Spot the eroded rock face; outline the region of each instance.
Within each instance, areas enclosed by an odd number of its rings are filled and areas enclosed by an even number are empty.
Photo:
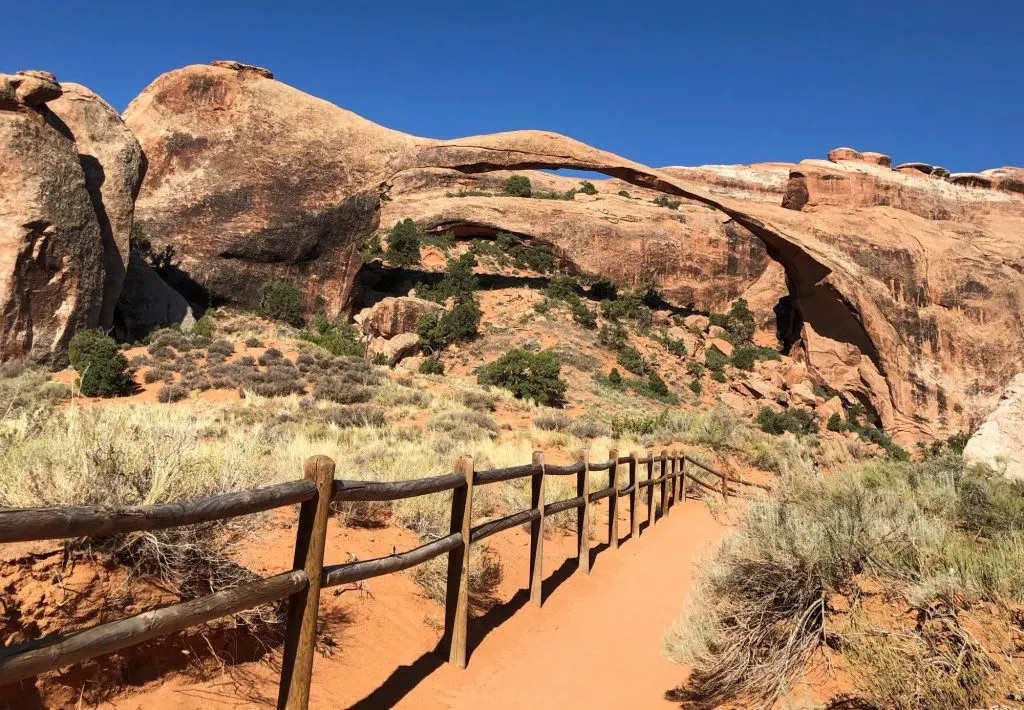
[[[410,297],[386,297],[355,316],[355,320],[366,337],[390,339],[400,334],[416,333],[420,317],[427,315],[440,316],[444,311],[444,307],[437,303],[423,299]]]
[[[52,126],[39,108],[40,97],[52,96],[48,78],[28,77],[43,83],[47,88],[22,91],[17,101],[0,105],[0,329],[0,360],[26,360],[53,366],[65,365],[67,343],[76,330],[98,325],[104,288],[103,249],[101,231],[74,143]],[[24,87],[26,78],[0,76],[0,85]]]
[[[129,243],[134,210],[134,201],[143,173],[142,153],[138,142],[113,108],[88,88],[74,83],[63,83],[61,97],[47,103],[53,114],[51,121],[61,132],[74,140],[102,235],[105,277],[99,327],[107,330],[113,325],[115,308],[124,283],[129,257]]]
[[[150,168],[137,205],[138,216],[156,245],[173,248],[180,269],[216,297],[252,304],[262,279],[288,277],[303,283],[310,305],[333,313],[348,308],[358,259],[355,243],[377,227],[379,202],[405,181],[438,170],[474,175],[496,171],[565,168],[600,172],[642,190],[657,190],[683,199],[754,235],[784,271],[789,295],[776,311],[791,346],[810,371],[839,379],[844,397],[869,403],[900,442],[945,435],[966,428],[988,410],[1024,355],[1024,327],[1018,314],[1024,298],[1024,211],[1015,170],[983,171],[999,189],[982,189],[951,182],[940,168],[890,170],[883,159],[807,161],[791,167],[761,166],[749,178],[739,166],[656,170],[556,134],[527,130],[437,142],[390,131],[249,70],[206,66],[185,68],[160,77],[129,106],[126,117],[149,158]],[[527,200],[509,206],[511,218],[482,201],[451,207],[428,195],[421,214],[486,224],[519,222],[536,230],[536,219],[515,210],[564,210],[566,223],[585,209],[602,206],[602,197],[567,206]],[[595,225],[608,217],[587,217]]]
[[[982,463],[1012,478],[1024,480],[1024,404],[1024,373],[1016,375],[1010,382],[994,410],[987,416],[978,429],[970,438],[964,450],[964,459],[970,463]]]

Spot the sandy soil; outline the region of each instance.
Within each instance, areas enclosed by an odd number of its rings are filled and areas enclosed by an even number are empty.
[[[661,652],[662,633],[685,609],[696,559],[707,554],[722,529],[702,503],[691,499],[636,540],[626,539],[617,551],[605,545],[607,509],[597,507],[592,574],[576,574],[575,537],[555,532],[545,543],[545,605],[538,610],[527,603],[529,534],[520,527],[489,539],[502,561],[505,575],[498,593],[502,601],[470,622],[470,656],[467,670],[449,667],[433,651],[440,633],[443,609],[425,597],[407,573],[372,579],[365,584],[324,591],[321,603],[324,638],[334,645],[329,655],[316,655],[310,708],[415,708],[419,709],[536,708],[672,708],[663,694],[684,680],[685,670],[666,661]],[[129,710],[198,710],[212,707],[252,708],[272,706],[276,698],[279,651],[262,661],[226,667],[216,679],[198,683],[183,676],[172,677],[101,707]],[[330,523],[327,563],[381,555],[417,545],[414,534],[399,529],[350,530]],[[259,574],[271,574],[289,566],[293,533],[290,520],[279,518],[246,560]],[[628,537],[628,523],[623,513],[619,535]]]

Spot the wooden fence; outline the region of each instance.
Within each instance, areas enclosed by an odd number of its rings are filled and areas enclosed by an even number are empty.
[[[335,462],[322,455],[306,460],[303,479],[256,490],[227,494],[189,502],[116,509],[87,507],[0,510],[0,543],[114,535],[211,522],[300,504],[293,570],[202,597],[72,633],[59,634],[0,649],[0,685],[15,682],[270,602],[289,599],[278,706],[292,710],[307,708],[314,655],[320,589],[405,570],[447,552],[448,567],[444,633],[439,647],[452,665],[466,667],[469,604],[469,547],[501,531],[529,523],[531,538],[529,586],[531,604],[541,605],[544,518],[552,514],[576,508],[579,569],[589,574],[591,505],[608,498],[608,541],[612,550],[619,546],[618,513],[619,499],[628,497],[631,540],[639,539],[645,497],[647,521],[653,526],[658,506],[662,518],[685,499],[686,480],[724,498],[743,495],[730,490],[730,484],[767,487],[726,476],[678,452],[621,457],[613,450],[608,461],[591,462],[584,453],[576,464],[564,466],[545,465],[542,453],[535,453],[529,465],[475,472],[472,458],[460,457],[453,473],[422,479],[386,483],[335,479]],[[453,491],[449,534],[414,549],[381,558],[326,566],[322,563],[331,501],[390,501],[448,491]],[[527,477],[533,482],[530,509],[473,526],[471,519],[474,487]],[[576,476],[577,497],[549,503],[545,497],[545,479],[550,476]],[[607,471],[607,486],[591,493],[590,475]],[[719,479],[717,487],[701,477],[706,473]],[[655,487],[660,487],[660,504],[655,506]]]

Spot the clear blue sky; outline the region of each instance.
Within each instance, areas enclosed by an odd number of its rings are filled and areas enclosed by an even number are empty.
[[[962,172],[1024,163],[1024,3],[1003,1],[771,2],[604,0],[492,2],[275,2],[252,0],[244,3],[59,1],[21,12],[0,42],[0,71],[45,67],[63,80],[84,83],[121,109],[159,73],[188,64],[228,58],[268,67],[278,79],[390,127],[425,136],[442,138],[520,128],[551,129],[651,165],[733,163],[823,157],[828,149],[841,145],[889,153],[897,162],[924,161]]]

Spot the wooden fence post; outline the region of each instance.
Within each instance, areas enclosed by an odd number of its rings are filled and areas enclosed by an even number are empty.
[[[545,500],[545,487],[544,458],[542,452],[534,452],[532,461],[535,466],[541,466],[541,471],[532,476],[531,507],[539,512],[539,518],[531,522],[531,557],[530,580],[530,601],[535,606],[540,607],[542,602],[544,514]]]
[[[590,480],[589,451],[582,451],[583,471],[577,475],[577,497],[582,496],[583,502],[581,507],[577,509],[578,564],[585,575],[590,573],[589,539],[590,535],[590,507],[589,496]]]
[[[609,545],[611,549],[616,549],[619,547],[618,524],[618,491],[619,485],[618,478],[618,449],[613,449],[609,451],[609,459],[611,459],[611,466],[609,469],[609,485],[613,491],[609,501],[608,511],[609,519],[608,523],[609,535]]]
[[[639,538],[639,532],[640,518],[638,509],[638,505],[640,500],[640,490],[639,479],[637,473],[637,462],[638,456],[636,451],[630,452],[630,459],[628,472],[629,484],[633,487],[630,496],[630,523],[631,539],[635,541]]]
[[[680,468],[680,472],[679,479],[681,487],[681,502],[685,504],[686,498],[686,460],[684,456],[680,456],[679,462]]]
[[[662,450],[661,457],[665,459],[661,462],[660,477],[662,478],[661,487],[661,511],[663,519],[668,513],[669,507],[668,486],[669,478],[667,474],[668,470],[667,451]]]
[[[721,482],[721,489],[723,497],[723,502],[728,503],[729,494],[728,483],[728,476],[723,474]]]
[[[675,492],[675,504],[683,502],[685,495],[685,491],[683,487],[684,480],[683,467],[682,461],[679,455],[679,452],[674,450],[672,454],[673,458],[673,471],[675,478],[676,487]]]
[[[655,522],[655,487],[653,483],[647,486],[648,490],[648,494],[647,498],[648,504],[648,516],[649,530]],[[654,465],[653,459],[654,455],[652,450],[647,450],[647,456],[648,460],[647,467],[647,481],[652,481],[654,477],[653,473]]]
[[[308,581],[307,586],[289,599],[278,703],[279,710],[307,710],[315,646],[321,581],[326,534],[336,464],[327,456],[313,456],[304,463],[304,477],[315,482],[318,495],[301,505],[297,528],[293,569],[304,571]]]
[[[462,544],[448,553],[447,588],[445,604],[445,628],[440,647],[447,652],[449,663],[459,668],[466,668],[467,638],[469,607],[469,569],[470,535],[472,516],[474,464],[472,457],[462,456],[456,461],[455,472],[465,475],[465,485],[453,490],[450,524],[450,534],[458,533],[462,534]]]

